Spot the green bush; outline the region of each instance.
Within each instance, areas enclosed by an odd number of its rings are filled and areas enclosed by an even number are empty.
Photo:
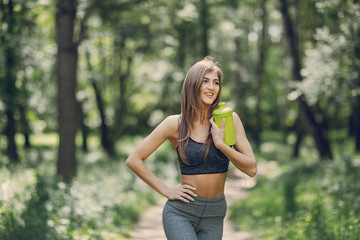
[[[89,153],[79,153],[78,160],[78,174],[71,184],[67,184],[55,178],[55,149],[33,149],[28,152],[26,163],[19,164],[12,171],[4,167],[0,169],[0,240],[45,240],[95,239],[99,240],[124,239],[128,236],[143,211],[151,205],[156,203],[157,194],[130,171],[125,165],[124,156],[129,153],[125,152],[121,154],[121,160],[110,159],[101,151],[95,150]],[[169,166],[164,161],[169,158],[169,149],[165,146],[158,154],[153,156],[148,163],[149,167],[171,181],[176,181],[173,171],[169,171]],[[156,164],[158,160],[164,164]]]
[[[53,230],[48,225],[48,213],[45,205],[49,198],[49,194],[46,189],[44,179],[36,174],[33,170],[29,170],[19,169],[12,173],[5,169],[1,169],[2,183],[2,192],[0,202],[1,209],[0,214],[0,239],[7,240],[18,240],[25,239],[29,240],[46,239],[60,239]]]
[[[257,232],[261,239],[347,239],[359,239],[360,233],[360,186],[358,182],[360,174],[360,157],[353,154],[350,158],[349,154],[330,161],[320,161],[316,158],[310,159],[297,159],[293,162],[281,167],[283,173],[275,178],[266,176],[259,178],[256,187],[250,191],[247,198],[232,205],[229,209],[230,219],[234,222],[238,229]],[[280,153],[274,152],[273,157]]]

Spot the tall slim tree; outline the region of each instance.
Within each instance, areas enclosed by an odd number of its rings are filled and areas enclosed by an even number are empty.
[[[316,119],[313,111],[306,101],[305,96],[299,96],[297,100],[299,108],[299,116],[300,120],[304,122],[307,130],[313,137],[321,158],[323,159],[328,158],[332,159],[332,153],[330,145],[330,141],[328,135],[327,125],[325,119],[321,120]],[[286,0],[280,0],[280,9],[282,14],[285,30],[289,44],[290,53],[293,61],[292,70],[292,76],[295,81],[302,81],[301,68],[300,46],[298,37],[299,35],[294,24],[289,12],[288,1]]]
[[[354,129],[355,145],[355,150],[360,153],[360,91],[359,93],[360,85],[360,28],[359,24],[354,24],[351,28],[354,38],[354,59],[353,63],[355,72],[356,74],[356,78],[354,82],[354,89],[357,89],[353,95],[352,110],[352,128]],[[354,0],[353,2],[354,6],[355,4],[360,5],[359,0]]]
[[[267,15],[266,2],[265,0],[261,0],[261,7],[262,14],[261,16],[262,28],[259,41],[259,58],[256,70],[256,104],[255,115],[256,123],[254,129],[254,137],[255,143],[259,146],[261,141],[262,123],[261,105],[262,99],[262,89],[265,67],[265,63],[267,52]]]
[[[78,117],[76,97],[76,78],[78,50],[78,46],[76,42],[74,42],[74,34],[77,6],[77,0],[57,0],[56,23],[56,40],[58,45],[57,60],[57,84],[58,106],[59,142],[58,156],[57,173],[65,179],[70,180],[76,173],[76,159],[75,155],[76,151],[75,140],[75,136],[78,125]]]
[[[106,150],[109,155],[114,155],[114,147],[109,136],[110,132],[110,128],[108,125],[106,120],[105,107],[104,101],[102,93],[101,88],[96,80],[94,76],[90,76],[89,79],[92,87],[94,91],[96,103],[99,113],[100,120],[101,138],[101,143],[102,147]],[[93,66],[91,65],[90,58],[90,53],[88,49],[87,48],[85,53],[87,64],[87,69],[90,73],[94,72]]]
[[[69,182],[76,174],[76,149],[75,138],[76,132],[79,126],[80,111],[79,107],[79,103],[76,98],[78,50],[79,44],[85,39],[87,26],[87,22],[96,5],[96,0],[89,2],[81,19],[77,19],[77,10],[78,4],[77,0],[57,0],[56,9],[56,41],[58,46],[57,59],[57,88],[59,136],[59,142],[57,168],[57,174]],[[74,25],[78,23],[77,27]]]
[[[14,34],[15,23],[14,8],[14,2],[11,0],[7,1],[0,1],[0,12],[2,16],[2,21],[7,24],[6,31],[1,36],[1,43],[5,45],[4,52],[4,60],[5,64],[4,69],[0,76],[2,78],[3,90],[1,94],[4,102],[5,107],[6,125],[4,131],[6,136],[7,142],[7,154],[9,158],[12,163],[19,163],[19,158],[15,141],[16,128],[15,113],[17,97],[18,92],[15,84],[16,78],[16,59],[15,48],[16,46],[14,41],[5,41],[10,39]]]
[[[202,53],[204,57],[205,56],[209,55],[208,36],[209,27],[208,18],[209,20],[208,13],[208,5],[206,0],[201,0],[200,3],[200,21],[202,34],[201,36],[201,40],[203,49]]]

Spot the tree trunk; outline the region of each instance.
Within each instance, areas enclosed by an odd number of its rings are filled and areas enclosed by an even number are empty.
[[[355,141],[355,148],[356,152],[360,152],[360,41],[359,43],[360,35],[360,29],[358,26],[357,29],[353,29],[354,33],[354,34],[357,38],[357,41],[355,41],[354,52],[355,59],[354,64],[355,64],[354,68],[357,73],[357,78],[355,81],[355,91],[352,108],[353,121],[353,125]],[[358,1],[354,1],[354,4],[359,4]]]
[[[209,23],[208,22],[208,8],[206,0],[201,0],[200,3],[200,21],[202,33],[201,40],[202,38],[202,43],[203,51],[202,53],[204,57],[208,55],[209,55],[208,38]]]
[[[82,149],[84,152],[88,152],[88,146],[87,141],[88,133],[88,129],[85,123],[85,114],[83,110],[83,102],[78,101],[79,123],[80,129],[81,127],[82,139]]]
[[[126,69],[119,68],[119,91],[120,95],[115,108],[115,115],[113,131],[114,135],[114,140],[118,139],[118,137],[125,131],[124,117],[128,112],[128,103],[127,99],[131,98],[130,97],[128,86],[129,84],[129,78],[131,71],[131,67],[133,59],[132,56],[128,56],[126,60]]]
[[[353,123],[352,121],[354,131],[355,143],[355,148],[356,152],[360,152],[360,93],[357,93],[358,95],[354,97],[352,109],[353,113]],[[360,86],[359,87],[360,89]]]
[[[9,41],[4,51],[5,53],[5,78],[3,98],[5,106],[6,125],[4,130],[7,140],[7,154],[9,158],[11,163],[19,163],[19,158],[17,148],[15,140],[16,128],[16,124],[14,116],[15,112],[17,96],[17,90],[15,84],[16,79],[15,70],[15,45]],[[7,4],[1,3],[2,20],[7,23],[7,35],[12,37],[15,21],[13,13],[13,1],[9,0]],[[2,39],[2,43],[7,40]]]
[[[256,71],[256,101],[255,118],[256,120],[254,128],[254,140],[258,148],[261,142],[262,122],[261,110],[262,92],[262,86],[264,75],[265,61],[267,53],[267,43],[266,39],[267,29],[267,19],[266,0],[261,0],[262,17],[261,15],[262,28],[261,35],[259,43],[260,43],[259,52],[259,60]]]
[[[20,121],[21,127],[21,131],[24,137],[24,144],[25,148],[29,148],[31,147],[30,138],[30,128],[28,120],[26,116],[26,110],[27,110],[24,104],[20,103],[19,105]]]
[[[17,152],[17,148],[15,140],[15,135],[16,131],[15,124],[14,113],[12,104],[8,105],[7,103],[5,112],[6,112],[7,123],[4,131],[7,139],[7,154],[9,158],[11,163],[18,163],[19,161],[19,157]]]
[[[104,103],[102,96],[101,91],[94,77],[90,77],[90,81],[94,91],[97,106],[99,113],[100,119],[101,139],[101,144],[104,149],[109,155],[113,155],[114,153],[114,148],[109,137],[109,127],[106,123],[106,119]],[[90,62],[90,54],[88,50],[86,50],[86,58],[88,71],[93,74],[93,68]]]
[[[300,115],[300,120],[301,120],[306,123],[306,127],[308,131],[312,134],[315,143],[320,155],[321,159],[323,159],[327,158],[331,159],[333,158],[328,137],[328,126],[325,120],[324,119],[321,121],[317,121],[311,109],[303,98],[302,95],[298,100]]]
[[[57,0],[56,25],[56,38],[58,46],[57,61],[57,84],[59,129],[59,145],[58,154],[57,173],[67,181],[76,175],[76,150],[75,137],[78,125],[78,119],[76,95],[76,76],[77,66],[78,44],[73,42],[74,36],[74,26],[76,17],[77,5],[77,0]]]
[[[102,97],[101,92],[95,80],[91,78],[91,83],[93,87],[95,95],[97,105],[100,117],[101,123],[100,128],[101,126],[101,142],[102,146],[109,155],[112,155],[114,152],[113,146],[109,138],[109,127],[106,123],[106,119],[104,105]]]
[[[325,119],[317,120],[313,111],[302,96],[298,98],[299,111],[300,111],[299,115],[303,120],[307,130],[312,134],[315,143],[319,152],[321,159],[329,158],[332,159],[332,153],[329,140],[328,133],[327,125]],[[280,0],[280,8],[282,15],[286,33],[289,43],[289,47],[293,61],[292,72],[293,77],[295,81],[302,81],[301,70],[301,64],[299,44],[298,33],[296,32],[289,14],[287,2],[286,0]]]
[[[293,155],[295,157],[299,157],[300,153],[300,147],[303,139],[305,135],[303,129],[304,131],[304,126],[302,124],[301,118],[298,116],[294,125],[294,127],[296,134],[296,141],[294,146]],[[300,115],[300,111],[299,114]]]
[[[234,95],[237,99],[236,98],[237,104],[237,109],[240,115],[242,115],[243,111],[242,112],[244,100],[242,96],[245,96],[245,89],[243,86],[243,80],[242,73],[240,67],[241,65],[242,67],[242,62],[241,39],[240,37],[236,37],[234,41],[235,43],[235,54],[234,59],[239,69],[235,73],[235,74],[234,78],[236,83],[235,84],[234,91]],[[243,119],[244,122],[247,119]]]
[[[177,52],[176,57],[175,59],[179,68],[183,69],[185,65],[185,60],[186,54],[185,50],[186,44],[185,42],[187,34],[186,27],[187,22],[182,21],[181,23],[177,25],[175,23],[174,25],[177,32],[178,39],[179,45],[177,48]]]

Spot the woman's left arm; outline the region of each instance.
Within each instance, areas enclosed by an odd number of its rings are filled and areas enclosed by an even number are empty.
[[[257,170],[257,166],[254,154],[251,146],[248,140],[242,123],[238,115],[234,111],[233,117],[236,139],[236,143],[233,148],[225,144],[224,139],[224,133],[225,123],[223,120],[221,128],[218,127],[211,117],[210,122],[211,126],[212,124],[211,132],[214,143],[217,148],[224,153],[224,154],[235,166],[237,168],[246,174],[251,177],[255,177]]]

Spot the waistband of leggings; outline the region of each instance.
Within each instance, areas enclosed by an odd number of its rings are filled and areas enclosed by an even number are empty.
[[[223,195],[217,198],[206,198],[198,196],[192,198],[196,199],[194,200],[196,201],[210,203],[217,202],[221,201],[225,199],[225,195]]]

